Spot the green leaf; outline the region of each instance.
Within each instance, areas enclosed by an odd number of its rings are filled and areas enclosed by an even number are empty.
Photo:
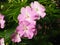
[[[18,23],[17,18],[18,17],[20,10],[20,8],[17,8],[15,11],[17,12],[14,12],[13,16],[13,20],[15,20],[17,24],[17,21]]]

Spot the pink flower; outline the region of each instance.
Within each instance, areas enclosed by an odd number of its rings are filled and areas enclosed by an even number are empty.
[[[16,31],[19,35],[20,33],[21,38],[23,35],[23,37],[27,37],[28,39],[32,39],[34,35],[34,31],[36,30],[35,27],[35,25],[31,24],[33,23],[27,24],[29,22],[23,22],[21,23],[20,24],[16,29]]]
[[[11,37],[13,42],[19,42],[17,43],[21,42],[21,39],[19,34],[15,32],[12,36],[13,37]]]
[[[45,7],[42,5],[38,3],[40,2],[35,1],[31,3],[31,7],[33,11],[34,10],[37,14],[43,18],[45,17],[46,13],[43,11],[45,11]]]
[[[36,26],[36,21],[32,21],[31,19],[31,21],[23,20],[24,21],[19,21],[19,25],[22,24],[30,25],[29,24]]]
[[[4,26],[5,22],[4,17],[1,13],[0,15],[0,28],[4,28],[5,24]]]
[[[23,20],[31,21],[36,19],[37,17],[38,19],[38,15],[34,12],[36,11],[30,10],[32,9],[28,6],[25,7],[27,8],[22,7],[21,9],[21,13],[18,17],[18,20],[22,21]]]
[[[0,45],[5,45],[4,42],[4,38],[0,38]]]
[[[21,9],[21,14],[18,15],[19,26],[17,26],[16,31],[22,39],[22,37],[27,37],[28,39],[32,39],[33,37],[33,36],[37,35],[37,31],[35,27],[36,25],[36,21],[34,20],[39,19],[41,18],[39,17],[44,18],[46,14],[45,11],[45,7],[37,2],[38,1],[34,1],[34,4],[32,1],[31,6],[30,8],[29,6],[23,7]],[[16,37],[16,39],[17,39],[17,38]]]

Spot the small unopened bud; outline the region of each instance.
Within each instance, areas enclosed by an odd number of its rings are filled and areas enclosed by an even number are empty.
[[[1,9],[3,9],[4,5],[1,5]]]
[[[22,2],[24,1],[22,0],[21,0]]]

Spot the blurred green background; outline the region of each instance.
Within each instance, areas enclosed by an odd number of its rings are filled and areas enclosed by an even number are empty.
[[[0,37],[4,37],[5,39],[5,44],[8,45],[60,45],[60,0],[0,0],[0,13],[4,15],[5,15],[6,24],[4,25],[6,25],[4,29],[0,29]],[[32,3],[33,1],[37,1],[43,5],[45,6],[46,10],[46,14],[45,18],[38,20],[36,25],[38,32],[38,33],[33,39],[29,40],[24,38],[23,40],[22,38],[22,42],[18,43],[15,43],[11,41],[11,34],[15,31],[16,27],[18,24],[18,22],[17,17],[20,12],[20,9],[25,6],[30,5],[31,1]],[[38,27],[39,24],[41,27],[41,29],[39,28]]]

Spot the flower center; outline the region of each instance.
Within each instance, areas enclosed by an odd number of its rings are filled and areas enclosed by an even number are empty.
[[[26,25],[24,25],[24,30],[28,30],[28,29]]]
[[[36,11],[38,11],[38,8],[36,8]]]
[[[26,18],[28,18],[29,20],[30,17],[28,12],[26,12]]]
[[[27,13],[26,18],[29,18],[29,15]]]

